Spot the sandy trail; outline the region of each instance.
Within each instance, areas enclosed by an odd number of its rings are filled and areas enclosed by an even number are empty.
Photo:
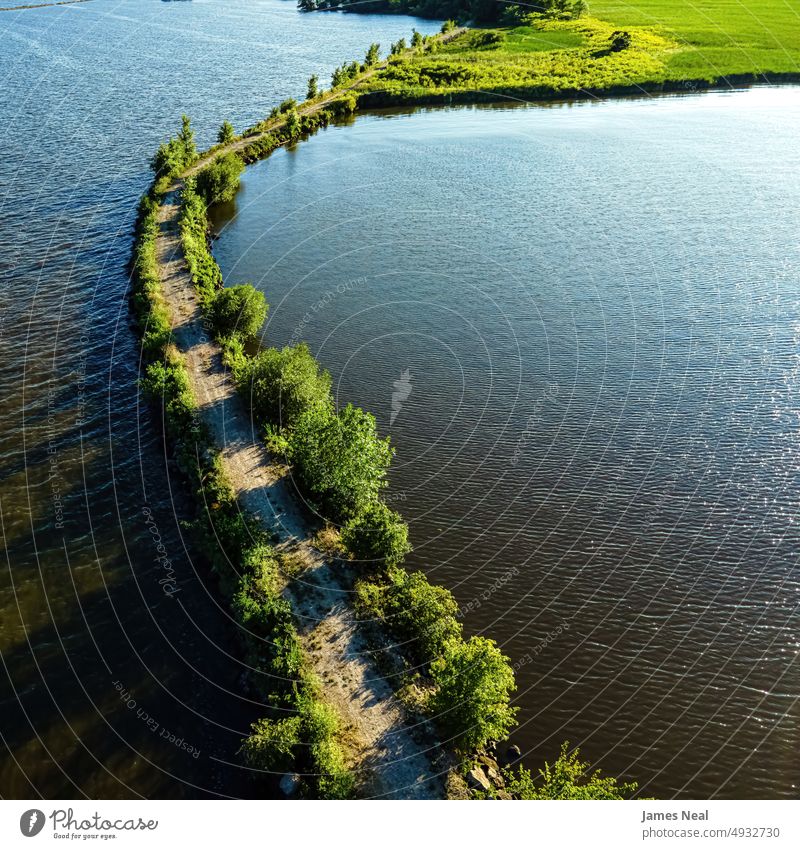
[[[278,548],[290,550],[308,566],[287,588],[306,656],[323,685],[324,698],[339,712],[345,729],[346,749],[358,777],[358,796],[369,797],[420,799],[444,797],[443,760],[428,726],[412,724],[389,683],[371,660],[335,566],[310,544],[311,525],[298,504],[284,467],[271,456],[256,435],[250,418],[222,362],[220,350],[204,330],[200,308],[181,247],[178,222],[180,182],[169,191],[160,210],[157,254],[164,295],[171,311],[175,343],[184,357],[199,411],[222,455],[225,471],[243,507],[261,520],[266,530],[279,536]]]

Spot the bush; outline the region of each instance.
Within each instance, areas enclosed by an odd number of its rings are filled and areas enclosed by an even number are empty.
[[[438,688],[431,698],[430,705],[438,721],[461,751],[471,751],[484,745],[489,739],[504,739],[514,724],[515,709],[509,705],[510,694],[515,688],[514,675],[508,660],[492,640],[476,636],[467,641],[451,640],[445,645],[443,654],[431,663],[431,675]]]
[[[223,361],[230,371],[237,385],[244,379],[250,367],[251,359],[245,352],[245,344],[239,336],[222,336],[218,340],[222,349],[223,357]]]
[[[336,68],[332,74],[331,81],[331,87],[335,89],[345,85],[355,79],[361,69],[357,62],[346,63],[341,66]]]
[[[263,719],[251,725],[251,735],[244,741],[240,750],[248,766],[267,771],[287,771],[299,763],[302,770],[316,773],[319,798],[342,799],[351,796],[354,785],[354,777],[346,767],[343,752],[337,740],[340,730],[339,720],[333,709],[307,690],[297,698],[297,715],[279,720]]]
[[[296,109],[293,108],[288,111],[286,119],[286,130],[290,139],[294,139],[301,131],[301,121]]]
[[[264,541],[260,541],[248,546],[242,553],[241,566],[244,574],[252,576],[255,586],[266,595],[277,595],[279,591],[279,566],[278,559],[273,548]]]
[[[422,572],[409,573],[398,569],[392,576],[392,584],[386,597],[385,614],[393,631],[402,639],[411,641],[414,653],[423,662],[430,663],[440,656],[449,642],[460,637],[462,629],[456,617],[458,606],[451,592],[443,587],[431,584]]]
[[[525,800],[619,800],[626,799],[638,789],[636,782],[619,784],[614,777],[602,777],[599,769],[589,773],[589,763],[580,761],[578,748],[569,753],[569,742],[564,742],[561,747],[560,754],[552,766],[546,762],[543,769],[539,770],[539,781],[541,786],[537,787],[531,773],[523,767],[519,767],[516,772],[512,769],[504,770],[507,781],[507,789],[514,797]]]
[[[620,52],[630,48],[632,43],[632,38],[630,33],[626,31],[614,31],[611,36],[609,48],[609,52]]]
[[[451,593],[445,588],[431,584],[422,572],[409,573],[401,569],[392,569],[389,576],[389,583],[382,585],[360,580],[356,587],[356,609],[360,618],[383,619],[391,633],[420,663],[429,664],[443,653],[447,643],[460,638],[462,629],[456,618],[457,604]]]
[[[505,35],[499,31],[491,30],[481,30],[473,34],[471,41],[472,45],[476,48],[489,47],[498,47],[505,39]]]
[[[245,340],[256,335],[266,319],[268,308],[264,295],[249,283],[220,289],[209,303],[209,317],[217,334],[221,336],[237,335]]]
[[[365,64],[367,67],[371,67],[377,64],[380,58],[380,45],[377,43],[373,43],[368,50],[365,59]]]
[[[232,608],[236,619],[245,631],[248,641],[248,662],[253,669],[266,673],[269,678],[268,691],[276,691],[280,685],[285,687],[300,676],[302,669],[302,654],[296,632],[293,626],[291,604],[280,596],[265,593],[257,581],[245,576],[240,583],[239,588],[232,600]],[[279,685],[276,678],[281,679],[283,683]]]
[[[302,413],[311,408],[322,406],[330,407],[332,403],[330,394],[331,380],[329,373],[321,368],[305,343],[279,350],[272,348],[260,352],[251,362],[242,378],[242,386],[249,389],[250,405],[255,419],[262,425],[269,424],[292,427]]]
[[[352,519],[347,522],[342,529],[341,539],[344,545],[358,560],[371,562],[380,561],[389,567],[397,565],[411,549],[408,539],[408,527],[399,514],[380,501],[376,501],[367,505]]]
[[[140,388],[151,400],[163,403],[165,427],[172,438],[183,438],[192,429],[195,419],[195,406],[189,383],[188,375],[182,364],[156,361],[147,366],[145,375],[140,381]]]
[[[319,797],[330,799],[344,799],[351,795],[354,784],[354,777],[346,767],[342,750],[336,739],[340,731],[339,719],[331,707],[320,700],[305,696],[299,701],[299,709],[310,748],[310,753],[314,766],[318,773]]]
[[[290,451],[296,477],[301,489],[317,502],[317,506],[333,521],[342,521],[354,516],[377,498],[385,483],[385,477],[393,452],[387,439],[378,438],[374,417],[359,408],[348,405],[338,414],[328,407],[318,407],[307,411],[298,418],[291,436]]]
[[[272,772],[276,771],[285,772],[293,767],[295,747],[300,743],[301,727],[301,719],[297,715],[279,720],[260,719],[251,726],[251,733],[242,744],[240,751],[247,765],[255,769]]]
[[[229,152],[217,157],[212,164],[200,171],[196,178],[196,187],[197,191],[207,206],[217,203],[229,202],[233,200],[239,187],[241,175],[244,169],[244,164],[240,157],[234,152]]]
[[[195,182],[192,178],[187,180],[183,191],[180,218],[180,224],[182,243],[187,264],[194,285],[204,306],[209,304],[223,284],[221,270],[208,249],[207,238],[207,229],[208,223],[206,205],[195,189]]]

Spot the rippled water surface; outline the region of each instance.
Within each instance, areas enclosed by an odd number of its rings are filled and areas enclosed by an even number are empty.
[[[256,792],[235,756],[241,738],[260,711],[241,691],[242,670],[234,630],[179,522],[188,516],[177,474],[167,463],[156,425],[137,397],[138,349],[129,325],[127,265],[137,199],[148,183],[147,160],[185,112],[194,118],[200,145],[209,145],[224,118],[242,130],[287,96],[302,97],[310,73],[326,78],[337,64],[363,54],[373,40],[387,45],[416,28],[431,33],[437,25],[402,17],[300,14],[283,0],[220,0],[168,3],[151,0],[96,0],[78,5],[0,13],[0,114],[4,118],[0,162],[0,519],[5,557],[0,575],[0,797],[247,795]],[[161,590],[165,569],[164,555],[177,576],[179,592],[170,598]]]
[[[515,738],[535,765],[569,739],[604,770],[640,781],[647,796],[797,797],[800,778],[798,509],[800,474],[798,403],[800,164],[800,90],[787,88],[687,97],[519,109],[481,108],[360,117],[353,126],[333,128],[248,170],[234,208],[220,211],[215,251],[229,282],[254,281],[272,302],[266,340],[275,345],[305,338],[332,373],[338,397],[370,408],[398,449],[389,497],[410,520],[415,551],[410,561],[453,590],[465,611],[465,629],[495,636],[518,667],[521,728]]]

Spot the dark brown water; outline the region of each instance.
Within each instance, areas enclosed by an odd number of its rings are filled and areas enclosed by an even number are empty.
[[[800,784],[800,638],[798,377],[800,326],[800,180],[800,90],[785,88],[692,97],[520,109],[462,109],[357,119],[248,169],[235,208],[220,213],[215,251],[229,283],[252,280],[272,302],[266,340],[274,345],[304,338],[333,374],[338,397],[372,409],[397,448],[390,497],[411,522],[415,551],[409,562],[453,590],[465,611],[466,630],[496,637],[518,667],[520,728],[515,738],[536,766],[567,738],[604,770],[640,781],[646,796],[797,797]]]
[[[242,130],[287,96],[302,96],[310,73],[326,78],[337,64],[363,54],[373,40],[388,44],[416,28],[431,33],[437,25],[408,18],[297,14],[293,3],[278,0],[163,3],[158,0],[99,0],[73,6],[0,13],[0,111],[3,127],[0,163],[0,527],[3,555],[0,580],[0,796],[22,798],[248,795],[259,792],[235,755],[243,735],[262,709],[239,686],[243,670],[234,628],[180,522],[187,516],[179,477],[168,462],[150,411],[141,406],[137,391],[138,349],[129,325],[127,268],[136,203],[149,182],[148,159],[185,112],[194,118],[200,144],[209,145],[224,118]],[[178,592],[163,591],[171,568]]]

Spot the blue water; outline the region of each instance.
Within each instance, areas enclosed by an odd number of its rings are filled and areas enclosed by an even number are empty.
[[[398,449],[389,498],[409,518],[415,550],[409,561],[452,589],[465,612],[465,629],[495,637],[517,667],[521,728],[513,735],[533,766],[553,757],[567,738],[608,773],[639,781],[645,796],[797,798],[800,775],[798,571],[800,262],[800,89],[783,89],[514,109],[473,108],[361,117],[248,168],[235,207],[220,212],[215,252],[229,283],[253,281],[272,303],[265,339],[275,345],[305,338],[333,376],[337,397],[371,409]]]
[[[387,45],[412,30],[435,31],[435,23],[400,17],[297,13],[292,2],[223,0],[164,3],[159,0],[94,0],[78,5],[0,13],[0,115],[4,116],[0,168],[0,525],[6,557],[0,572],[0,796],[22,798],[251,795],[267,792],[242,767],[235,751],[262,708],[246,694],[236,632],[181,521],[189,517],[179,476],[169,461],[149,409],[141,406],[137,391],[138,348],[129,324],[127,270],[136,203],[149,182],[148,161],[158,144],[176,129],[184,112],[193,118],[200,146],[209,145],[223,119],[242,129],[256,122],[286,96],[301,97],[312,72],[325,81],[337,64],[363,55],[373,40]],[[159,556],[167,556],[181,591],[169,598],[161,588],[166,566]]]

